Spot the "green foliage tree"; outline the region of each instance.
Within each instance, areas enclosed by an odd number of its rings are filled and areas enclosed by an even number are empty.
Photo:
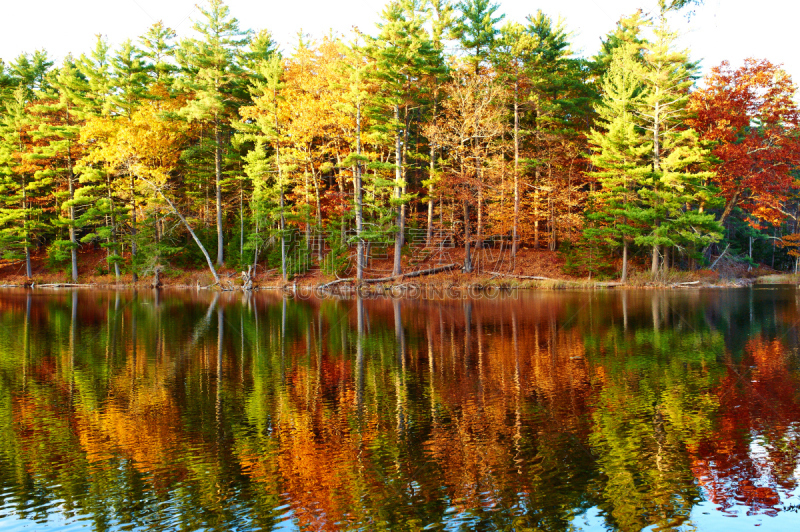
[[[504,14],[495,15],[500,5],[491,2],[491,0],[464,0],[456,5],[461,14],[456,20],[452,32],[454,37],[458,39],[464,49],[470,51],[470,61],[474,66],[476,74],[479,70],[481,65],[492,53],[499,31],[496,26],[505,16]]]
[[[405,157],[408,147],[411,123],[415,110],[425,95],[421,90],[423,80],[442,71],[443,63],[440,52],[436,47],[424,27],[425,20],[419,6],[415,0],[393,0],[384,10],[378,36],[370,41],[367,52],[374,63],[373,80],[381,85],[381,90],[371,101],[370,116],[373,120],[373,130],[393,138],[394,142],[395,174],[395,192],[392,204],[397,209],[396,221],[397,227],[393,271],[394,276],[402,273],[401,252],[404,243],[405,219],[405,204],[411,199],[406,193]]]
[[[585,230],[587,236],[600,239],[612,247],[622,246],[621,280],[625,284],[628,274],[628,249],[633,237],[641,233],[642,229],[633,222],[633,211],[639,209],[641,202],[636,194],[651,172],[646,159],[653,146],[645,139],[636,114],[642,104],[643,90],[640,65],[636,46],[630,42],[613,49],[610,64],[602,80],[602,99],[595,108],[601,130],[593,129],[588,138],[595,151],[589,159],[598,170],[592,173],[601,187],[594,196],[599,209],[593,215],[598,224]]]
[[[249,42],[249,32],[240,31],[238,20],[230,16],[229,8],[220,0],[209,0],[206,8],[199,8],[202,18],[192,26],[199,38],[184,40],[176,51],[176,58],[186,74],[180,78],[180,86],[189,96],[186,105],[179,113],[190,122],[198,122],[211,130],[214,167],[214,178],[216,202],[217,265],[222,265],[224,258],[223,196],[223,166],[224,152],[229,142],[231,123],[235,118],[236,109],[243,103],[246,92],[241,65],[242,47]]]

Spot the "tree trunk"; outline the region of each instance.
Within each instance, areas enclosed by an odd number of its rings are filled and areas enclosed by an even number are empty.
[[[464,266],[464,271],[467,273],[471,273],[473,269],[470,252],[469,217],[469,205],[467,200],[463,200],[464,220],[464,247],[465,251]]]
[[[654,244],[652,247],[651,278],[656,279],[658,273],[659,261],[659,253],[658,246]]]
[[[24,249],[25,253],[26,273],[27,280],[32,278],[32,272],[29,240],[28,229],[28,212],[26,184],[24,174],[22,180],[23,199],[22,204],[24,214],[23,223],[23,228],[25,243]]]
[[[138,276],[136,272],[135,259],[137,251],[136,239],[137,229],[136,204],[135,191],[135,178],[132,172],[129,171],[131,200],[132,204],[131,219],[131,260],[132,280],[135,284],[138,280]]]
[[[282,175],[282,170],[280,160],[280,149],[279,136],[280,132],[278,118],[277,90],[273,88],[273,103],[275,107],[275,132],[276,136],[275,143],[275,152],[279,191],[280,229],[281,261],[281,271],[283,282],[287,282],[288,278],[286,268],[286,254],[285,233],[284,194],[284,185]]]
[[[357,159],[354,174],[354,183],[355,205],[356,210],[355,215],[357,243],[357,248],[356,267],[357,273],[356,277],[359,284],[363,280],[364,260],[364,242],[362,237],[363,229],[363,196],[361,176],[361,161]],[[356,107],[356,153],[360,158],[361,152],[361,105],[359,100]]]
[[[395,241],[394,252],[393,275],[400,275],[402,272],[402,258],[401,254],[402,250],[404,229],[404,219],[402,206],[398,204],[396,217],[397,231]],[[395,197],[398,202],[402,199],[402,170],[403,162],[402,157],[401,132],[398,128],[395,133],[395,155],[396,159],[395,172]],[[394,120],[399,123],[399,106],[394,106]]]
[[[222,266],[224,258],[224,242],[222,218],[222,192],[221,188],[222,172],[222,152],[220,128],[220,122],[218,116],[215,119],[215,127],[214,131],[215,137],[215,171],[216,203],[217,243],[217,258],[216,260],[217,266]]]
[[[109,241],[112,245],[111,248],[116,253],[117,249],[116,234],[116,228],[115,209],[113,201],[113,197],[111,191],[110,175],[106,172],[107,197],[109,201],[110,211],[111,229],[109,237]],[[114,260],[114,264],[116,284],[118,284],[120,280],[120,269],[118,260]]]
[[[243,195],[244,193],[243,188],[243,184],[240,180],[240,251],[240,262],[244,261],[243,260],[243,256],[244,234],[244,225],[243,202]]]
[[[622,272],[621,273],[621,281],[623,284],[627,282],[628,270],[627,266],[628,252],[628,243],[626,239],[623,244]]]
[[[70,203],[69,210],[69,217],[70,221],[69,230],[69,234],[71,245],[71,272],[73,282],[77,282],[78,278],[77,247],[75,220],[75,212],[74,205]],[[74,178],[71,157],[69,153],[67,157],[68,165],[68,176],[69,196],[70,202],[74,201]]]
[[[519,213],[520,202],[519,185],[519,151],[520,147],[519,128],[519,81],[515,79],[514,106],[514,208],[512,230],[512,242],[511,261],[512,269],[514,269],[516,264],[516,257],[518,249],[518,235]]]
[[[430,159],[429,180],[428,191],[427,214],[426,237],[426,247],[432,247],[433,231],[434,199],[433,200],[434,190],[435,160],[435,148],[433,143],[431,140],[430,147]],[[434,100],[434,107],[433,112],[435,121],[436,109],[436,103]]]

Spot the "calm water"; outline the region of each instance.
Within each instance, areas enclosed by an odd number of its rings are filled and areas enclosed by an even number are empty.
[[[791,286],[734,290],[522,293],[493,300],[295,300],[263,293],[252,296],[182,292],[48,292],[0,291],[0,529],[5,530],[520,530],[781,530],[800,530],[800,332],[800,292]]]

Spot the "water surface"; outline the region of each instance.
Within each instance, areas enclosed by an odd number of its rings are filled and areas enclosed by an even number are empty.
[[[637,530],[800,530],[799,458],[800,432],[800,293],[793,287],[758,287],[753,289],[685,291],[519,292],[496,298],[301,300],[267,292],[253,295],[184,292],[0,291],[0,530]]]

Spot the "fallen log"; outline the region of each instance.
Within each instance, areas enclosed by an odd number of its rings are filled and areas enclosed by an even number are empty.
[[[700,281],[694,281],[690,282],[685,282],[675,283],[671,285],[672,287],[685,286],[692,285],[696,285],[700,283]]]
[[[50,284],[44,284],[34,285],[38,288],[78,288],[95,287],[97,284],[86,284],[64,283],[52,283]]]
[[[333,281],[320,286],[319,285],[319,289],[323,290],[328,288],[328,287],[344,282],[348,282],[353,281],[356,279],[354,278],[345,278],[341,279],[337,279]]]
[[[528,276],[515,274],[503,273],[499,272],[489,271],[488,273],[495,275],[495,276],[510,277],[521,279],[540,280],[555,280],[547,277],[539,276]],[[569,282],[568,280],[564,282]]]
[[[362,282],[369,283],[388,282],[403,278],[411,278],[434,274],[452,270],[461,267],[461,265],[454,263],[448,265],[436,267],[429,269],[416,271],[399,275],[380,278],[367,279],[363,279]],[[352,282],[356,281],[356,278],[346,278],[342,279],[338,279],[320,286],[319,289],[325,289],[336,284],[346,282]]]

